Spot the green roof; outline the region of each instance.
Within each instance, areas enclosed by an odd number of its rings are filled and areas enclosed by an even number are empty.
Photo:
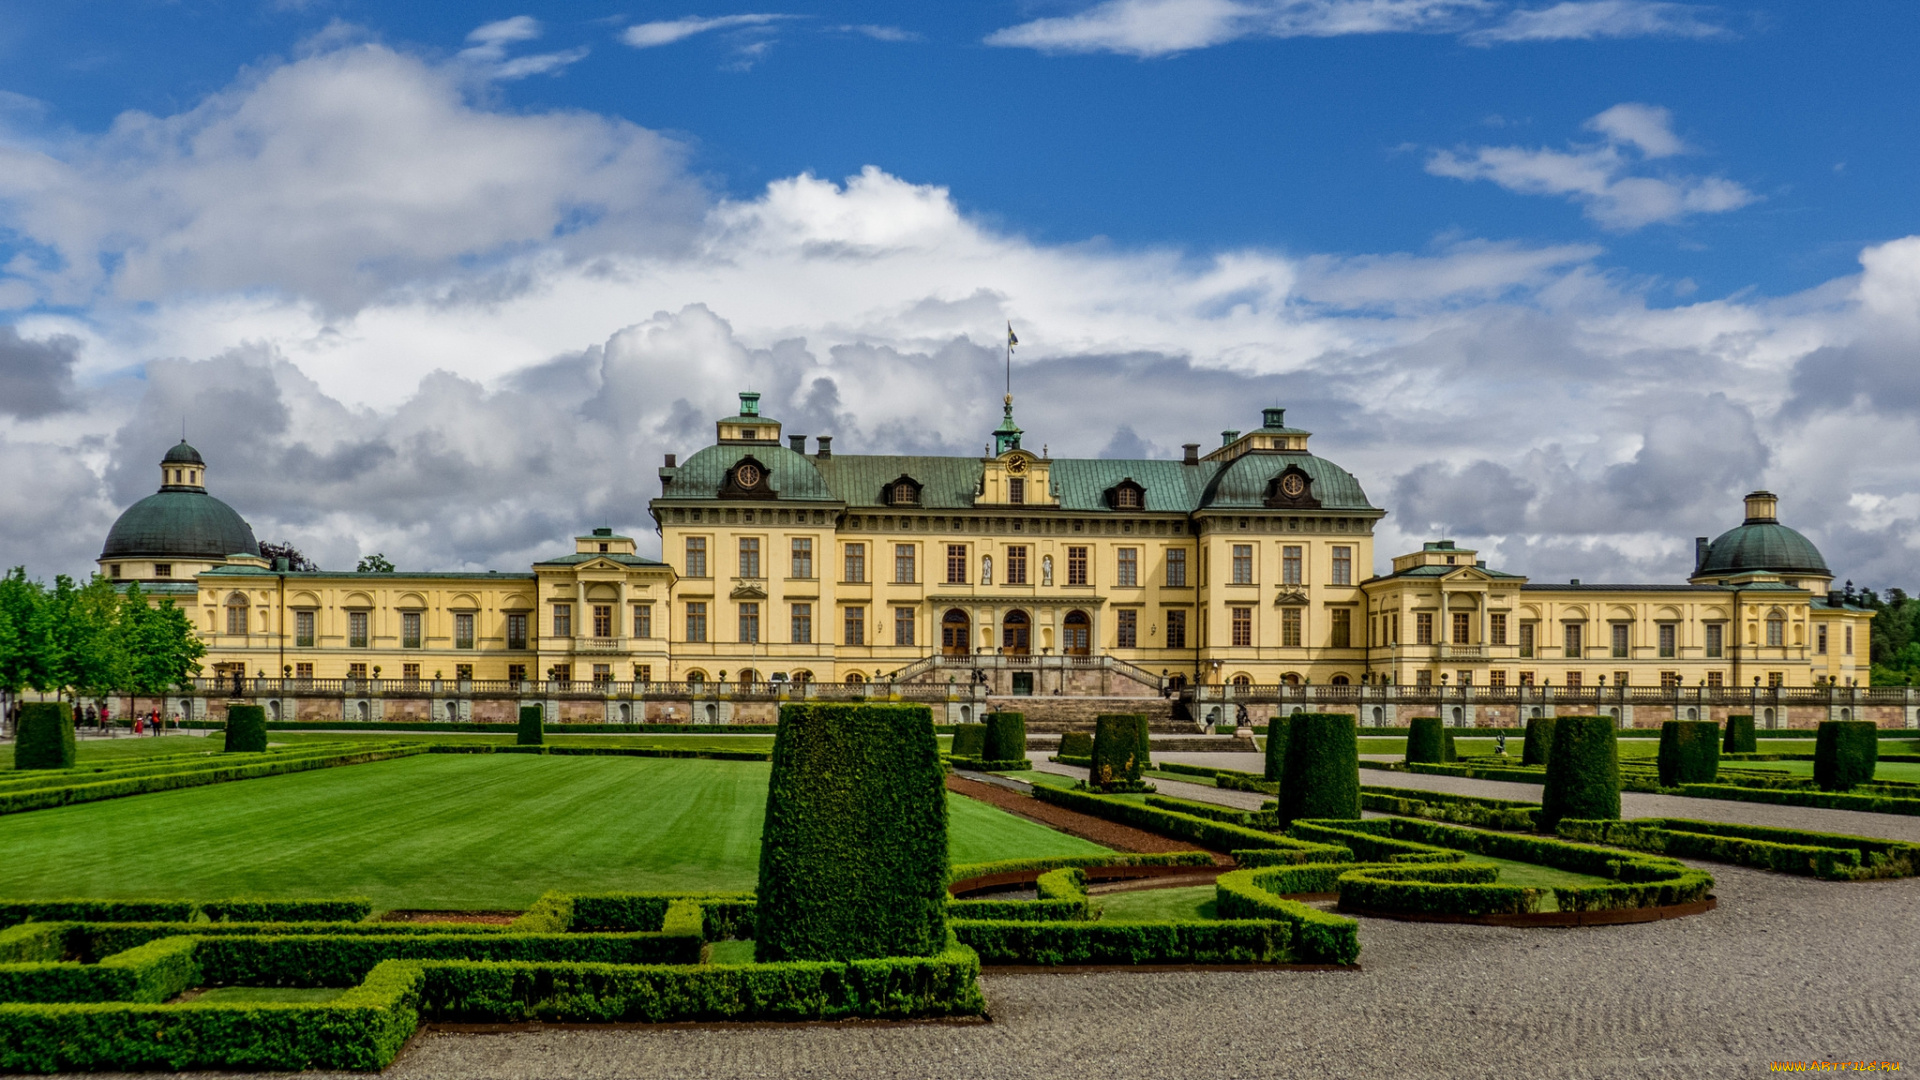
[[[258,544],[248,524],[230,506],[198,489],[169,488],[140,500],[121,514],[109,532],[100,558],[223,558],[235,554],[259,554]]]
[[[1206,510],[1235,508],[1264,509],[1269,481],[1292,466],[1298,466],[1312,480],[1308,493],[1320,502],[1322,510],[1375,511],[1358,480],[1350,472],[1324,459],[1305,453],[1256,453],[1243,454],[1221,468],[1210,485],[1202,505]]]
[[[847,455],[814,460],[816,469],[830,492],[851,508],[873,508],[885,505],[882,501],[883,488],[904,475],[922,485],[919,509],[972,509],[985,470],[980,459],[953,456]]]
[[[543,566],[575,565],[598,559],[610,560],[627,566],[638,567],[665,567],[665,563],[636,555],[621,553],[575,553],[559,557],[540,560],[532,565]]]
[[[288,571],[283,574],[288,579],[320,579],[382,581],[429,579],[491,580],[495,581],[515,579],[534,580],[536,575],[528,572],[468,571],[446,572],[373,572],[316,570],[312,571]],[[203,572],[200,576],[249,576],[280,577],[283,572],[242,564],[217,567]]]
[[[183,439],[166,453],[163,458],[163,464],[186,464],[203,465],[204,461],[198,451]]]
[[[661,469],[664,499],[717,499],[730,471],[742,458],[751,457],[768,470],[768,485],[777,499],[785,501],[837,501],[815,467],[815,460],[773,442],[748,444],[732,443],[713,445],[698,451],[677,467]]]
[[[1748,521],[1714,539],[1694,576],[1734,575],[1753,572],[1817,575],[1830,578],[1832,574],[1817,548],[1800,533],[1775,521]]]

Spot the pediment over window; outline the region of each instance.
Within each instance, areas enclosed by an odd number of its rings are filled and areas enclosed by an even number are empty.
[[[891,506],[919,506],[922,502],[923,485],[909,475],[904,474],[883,486],[880,498],[881,504]]]
[[[1291,465],[1270,479],[1267,487],[1263,504],[1270,508],[1319,509],[1322,501],[1313,493],[1313,477],[1297,465]]]

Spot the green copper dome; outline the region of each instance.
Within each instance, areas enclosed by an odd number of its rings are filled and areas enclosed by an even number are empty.
[[[173,489],[152,494],[129,507],[114,524],[105,543],[101,558],[205,557],[217,559],[240,553],[259,555],[259,546],[249,526],[231,507],[201,490]]]
[[[1807,538],[1793,529],[1774,521],[1749,521],[1723,534],[1712,542],[1695,576],[1732,575],[1760,571],[1783,574],[1815,575],[1830,578],[1832,574],[1820,552]]]
[[[163,458],[162,464],[184,464],[203,465],[204,461],[197,450],[183,439],[180,443],[171,448]]]

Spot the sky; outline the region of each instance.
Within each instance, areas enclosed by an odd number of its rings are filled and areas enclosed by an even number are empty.
[[[697,451],[746,387],[793,433],[833,435],[837,452],[978,453],[998,420],[1007,322],[1020,334],[1012,376],[1021,426],[1055,456],[1173,457],[1278,405],[1384,509],[1375,562],[1443,536],[1534,580],[1679,581],[1691,570],[1693,539],[1738,525],[1745,491],[1769,487],[1843,580],[1920,590],[1920,270],[1918,6],[1895,2],[1701,4],[1622,0],[1036,0],[959,5],[634,3],[374,4],[346,0],[0,3],[0,564],[84,575],[118,512],[156,487],[158,458],[184,429],[209,460],[208,483],[267,540],[290,541],[329,569],[381,551],[404,569],[522,568],[591,526],[614,526],[658,550],[647,509],[663,454]]]

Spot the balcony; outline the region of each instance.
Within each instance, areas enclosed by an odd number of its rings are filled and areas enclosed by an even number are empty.
[[[1460,644],[1446,644],[1441,646],[1441,658],[1451,660],[1483,660],[1489,656],[1486,645]]]
[[[622,639],[614,637],[582,637],[574,640],[573,651],[577,653],[619,653],[625,651],[622,644]]]

